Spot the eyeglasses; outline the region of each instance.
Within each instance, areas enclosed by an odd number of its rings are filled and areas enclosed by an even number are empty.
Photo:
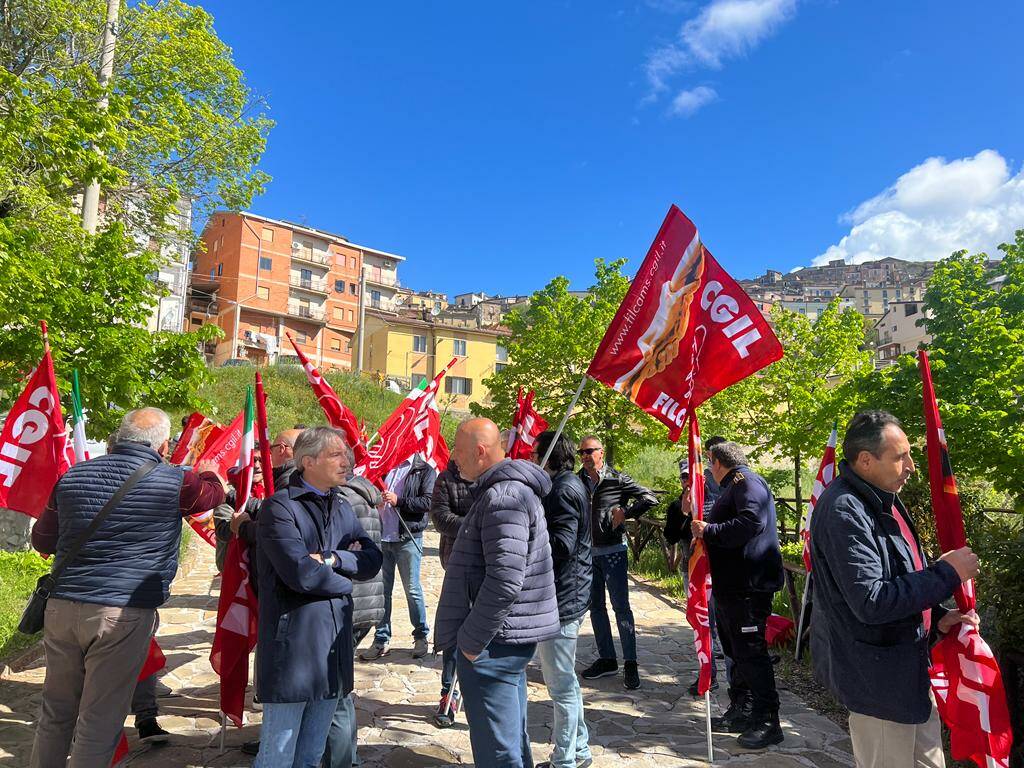
[[[279,448],[282,449],[287,448],[291,449],[295,446],[283,443],[274,443],[276,444],[271,444],[270,448],[275,449]]]
[[[599,447],[594,448],[579,449],[577,452],[579,456],[589,456],[603,449]]]

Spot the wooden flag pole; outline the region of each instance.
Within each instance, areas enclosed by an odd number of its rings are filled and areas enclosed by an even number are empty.
[[[708,762],[713,763],[714,758],[712,738],[711,713],[710,687],[705,693],[705,703],[707,747]]]
[[[587,374],[584,374],[581,379],[573,397],[569,404],[567,409],[561,420],[540,464],[541,468],[545,467],[559,437],[562,433],[579,400],[587,381]]]

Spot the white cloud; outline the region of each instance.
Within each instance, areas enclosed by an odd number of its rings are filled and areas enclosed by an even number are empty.
[[[1013,175],[1005,159],[995,150],[985,149],[974,156],[950,161],[937,157],[929,158],[900,177],[894,184],[841,217],[841,221],[852,225],[849,233],[813,261],[816,265],[835,259],[858,263],[890,256],[910,260],[938,260],[959,249],[996,255],[995,247],[1002,242],[1012,240],[1015,230],[1024,227],[1024,169]]]
[[[718,100],[718,94],[714,89],[704,86],[699,86],[692,89],[680,91],[673,100],[670,111],[673,115],[684,117],[691,116],[704,106]]]
[[[694,17],[683,24],[675,41],[650,52],[644,67],[650,91],[641,103],[651,103],[670,88],[669,82],[677,73],[702,67],[720,69],[726,60],[740,57],[748,53],[795,14],[798,0],[712,0]],[[689,114],[679,112],[673,107],[672,114]]]

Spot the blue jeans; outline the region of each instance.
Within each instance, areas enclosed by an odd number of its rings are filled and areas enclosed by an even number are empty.
[[[376,626],[375,643],[381,645],[389,643],[392,636],[391,620],[392,610],[392,593],[394,586],[396,565],[404,587],[407,601],[410,621],[414,629],[413,637],[417,639],[427,637],[429,633],[424,597],[420,581],[421,547],[421,539],[410,538],[400,542],[380,542],[383,555],[382,572],[385,603],[383,620]]]
[[[628,558],[627,551],[593,556],[592,600],[590,614],[599,657],[603,659],[617,660],[617,656],[609,621],[605,599],[606,587],[615,615],[624,660],[635,662],[637,658],[635,624],[629,600],[627,572]]]
[[[350,768],[357,763],[356,756],[357,724],[352,693],[337,700],[337,706],[332,718],[322,762],[323,768]]]
[[[574,768],[578,762],[591,758],[588,730],[584,718],[584,705],[581,690],[575,670],[576,649],[581,620],[578,619],[561,625],[560,636],[538,643],[537,652],[540,659],[543,677],[553,704],[552,738],[554,743],[550,761],[554,768]]]
[[[469,728],[474,763],[478,766],[490,768],[534,768],[529,737],[527,733],[527,687],[526,668],[536,649],[536,644],[508,645],[492,641],[474,662],[470,662],[460,650],[456,650],[458,678]]]
[[[291,703],[264,703],[259,753],[252,768],[319,768],[332,718],[337,707],[337,698],[307,702]]]

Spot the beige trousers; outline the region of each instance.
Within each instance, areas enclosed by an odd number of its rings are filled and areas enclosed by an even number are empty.
[[[104,606],[51,598],[46,606],[43,641],[46,668],[41,707],[30,764],[32,768],[64,768],[69,754],[68,768],[108,768],[128,714],[137,679],[145,660],[156,619],[156,609]]]
[[[883,720],[861,714],[851,713],[849,719],[849,727],[855,760],[857,768],[945,768],[941,737],[941,730],[937,710],[933,701],[930,719],[923,724],[911,725]]]

